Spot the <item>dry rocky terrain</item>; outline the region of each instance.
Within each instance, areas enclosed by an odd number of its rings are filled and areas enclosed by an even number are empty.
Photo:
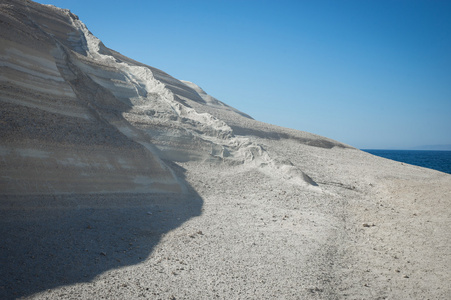
[[[0,299],[390,299],[448,299],[451,292],[451,175],[376,157],[339,142],[312,134],[262,123],[214,98],[194,83],[178,80],[159,70],[133,60],[105,47],[71,11],[24,0],[0,0]]]

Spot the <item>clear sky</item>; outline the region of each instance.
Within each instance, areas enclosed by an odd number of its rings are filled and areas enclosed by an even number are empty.
[[[37,2],[70,8],[106,46],[134,59],[163,70],[176,78],[191,81],[202,87],[207,93],[261,121],[318,134],[361,148],[407,148],[420,145],[451,144],[451,1],[445,0],[373,0],[290,1],[238,0],[127,0],[41,0]]]

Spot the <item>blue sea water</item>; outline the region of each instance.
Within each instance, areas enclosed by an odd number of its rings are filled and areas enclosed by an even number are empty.
[[[421,150],[383,150],[361,149],[364,151],[372,154],[378,156],[397,161],[419,166],[437,170],[446,173],[451,174],[451,151],[443,151]]]

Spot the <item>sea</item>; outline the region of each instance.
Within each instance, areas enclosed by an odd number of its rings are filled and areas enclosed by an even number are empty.
[[[444,151],[422,150],[384,150],[362,149],[364,151],[372,154],[378,156],[397,161],[419,166],[436,170],[446,173],[451,174],[451,151]]]

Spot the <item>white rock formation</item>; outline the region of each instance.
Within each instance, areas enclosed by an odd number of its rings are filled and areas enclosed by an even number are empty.
[[[0,5],[0,205],[0,299],[24,297],[39,299],[83,298],[134,299],[140,298],[225,299],[426,299],[444,299],[451,294],[451,239],[450,234],[451,175],[378,158],[333,140],[308,133],[262,123],[214,98],[194,83],[178,80],[159,70],[130,59],[107,47],[70,11],[25,0],[1,0]]]
[[[30,2],[12,2],[13,8],[4,5],[4,11],[19,9],[26,14],[15,19],[14,14],[4,15],[11,27],[3,27],[1,44],[1,95],[5,114],[15,114],[9,118],[16,120],[27,116],[24,126],[4,130],[7,136],[2,143],[2,151],[5,164],[1,169],[3,179],[1,189],[5,193],[47,193],[94,192],[147,192],[159,190],[178,191],[183,190],[169,168],[160,159],[168,159],[174,161],[204,160],[224,162],[235,165],[252,163],[251,167],[264,167],[268,174],[290,178],[299,184],[315,184],[312,180],[298,168],[269,154],[252,139],[235,134],[228,121],[239,123],[248,116],[207,95],[203,90],[193,83],[180,81],[157,69],[135,62],[105,47],[71,11],[50,6],[39,7]],[[18,149],[25,149],[33,144],[47,155],[39,157],[22,156]],[[78,139],[84,139],[84,143],[99,145],[82,149]],[[124,147],[134,148],[124,156],[118,153]],[[35,166],[38,161],[46,166],[45,171]],[[34,122],[43,123],[31,129],[26,127]],[[45,138],[30,132],[40,129]],[[32,37],[25,36],[19,31],[32,32]],[[333,146],[344,146],[336,142],[328,141]],[[310,140],[322,140],[317,137],[310,136]],[[17,170],[19,163],[27,166]],[[136,175],[147,180],[136,180]],[[132,174],[131,170],[136,171],[138,175]],[[228,115],[222,120],[222,114]]]

